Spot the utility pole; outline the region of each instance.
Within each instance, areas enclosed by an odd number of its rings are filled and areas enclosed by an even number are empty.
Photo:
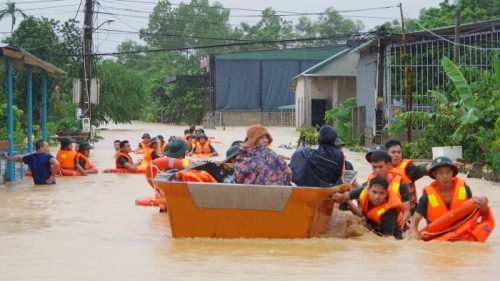
[[[382,144],[382,130],[384,126],[383,120],[384,108],[384,72],[385,60],[386,38],[386,31],[385,26],[381,26],[377,33],[379,37],[378,40],[378,61],[377,68],[376,99],[375,118],[376,116],[375,129],[375,144]]]
[[[455,27],[454,54],[454,64],[458,66],[460,62],[460,45],[459,47],[460,41],[460,20],[461,22],[460,16],[461,12],[460,9],[458,9],[456,10],[455,19]]]
[[[91,103],[90,105],[91,90],[92,68],[93,68],[92,61],[92,48],[93,26],[93,22],[94,0],[86,0],[85,5],[84,33],[84,47],[84,67],[83,80],[82,103],[82,123],[84,118],[91,118]],[[88,142],[90,139],[90,133],[85,135],[85,138]]]
[[[402,36],[403,50],[404,72],[404,82],[405,104],[405,112],[412,111],[412,98],[408,84],[408,61],[406,47],[406,40],[404,20],[402,6],[401,2],[399,5],[401,18]],[[409,117],[406,121],[406,135],[407,143],[411,143],[412,120]]]

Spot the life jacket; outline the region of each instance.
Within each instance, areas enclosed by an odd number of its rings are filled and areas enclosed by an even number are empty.
[[[152,153],[153,153],[157,150],[150,148],[146,149],[146,150],[143,155],[143,159],[142,163],[148,163],[152,161],[153,160],[152,157]]]
[[[79,160],[82,159],[86,162],[85,163],[83,167],[81,167],[85,170],[91,169],[90,168],[90,162],[88,158],[83,154],[79,152],[78,152],[75,157],[75,163],[79,163]]]
[[[143,149],[147,149],[149,147],[149,143],[147,144],[143,141],[142,140],[139,144],[142,150]]]
[[[160,147],[161,152],[162,156],[165,151],[167,144],[165,141],[161,141],[160,146]]]
[[[346,170],[346,157],[344,154],[344,159],[342,168],[342,172],[343,174]]]
[[[60,169],[75,169],[75,164],[74,160],[77,153],[73,150],[59,150],[56,155],[56,159],[60,164]]]
[[[398,197],[400,201],[401,200],[400,187],[402,180],[402,178],[397,174],[389,172],[389,176],[390,174],[392,177],[391,181],[389,183],[389,189],[390,189],[395,192],[395,193]],[[371,179],[375,178],[375,176],[372,172],[368,177],[367,181],[367,185],[368,187],[371,180]]]
[[[203,170],[200,170],[188,169],[186,170],[182,170],[177,172],[176,174],[176,178],[184,182],[202,182],[213,183],[217,183],[217,180],[207,172]]]
[[[416,187],[414,182],[409,178],[406,172],[409,165],[410,165],[414,162],[413,161],[405,159],[403,159],[399,164],[398,166],[392,169],[391,168],[391,172],[398,174],[407,185],[408,187],[409,192],[411,196],[410,203],[410,207],[413,211],[416,207],[418,198],[417,197]]]
[[[209,154],[213,152],[210,149],[210,141],[207,140],[204,144],[202,144],[198,141],[197,143],[196,141],[194,153],[197,154]]]
[[[382,216],[390,210],[395,209],[397,213],[397,225],[400,230],[404,230],[403,211],[403,205],[397,194],[394,191],[390,183],[390,185],[387,191],[387,201],[379,206],[370,207],[370,202],[368,194],[369,192],[369,186],[367,185],[361,193],[358,199],[364,215],[372,224],[376,232],[382,232],[382,224],[381,220]],[[395,181],[391,181],[392,184]]]
[[[440,193],[437,189],[437,181],[432,182],[429,186],[424,187],[423,193],[427,195],[428,199],[427,214],[426,219],[429,224],[436,220],[444,214],[451,210],[459,207],[468,200],[467,193],[465,187],[465,181],[461,179],[455,177],[451,179],[454,185],[449,209],[443,199]]]
[[[118,160],[120,159],[118,158],[124,157],[126,158],[128,163],[133,164],[132,158],[127,154],[126,154],[121,151],[118,151],[115,158],[115,162],[116,168],[125,168],[123,167],[122,167]]]

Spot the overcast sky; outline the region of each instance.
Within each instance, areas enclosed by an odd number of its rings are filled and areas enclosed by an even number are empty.
[[[397,7],[400,1],[388,0],[301,0],[253,0],[249,1],[239,0],[218,0],[226,8],[232,8],[262,10],[271,6],[275,11],[306,13],[317,13],[324,12],[326,8],[332,6],[339,11],[343,11],[394,6],[389,9],[340,13],[345,17],[363,22],[366,30],[392,19],[400,19],[400,13]],[[147,27],[148,17],[158,0],[97,0],[101,5],[100,12],[117,14],[116,16],[99,14],[95,27],[107,20],[116,20],[110,25],[104,25],[109,29],[136,32],[142,28]],[[42,16],[62,21],[75,17],[81,0],[14,0],[16,6],[24,11],[27,15]],[[93,42],[100,47],[93,52],[113,52],[120,43],[126,39],[132,39],[139,42],[137,34],[111,34],[104,31],[97,34]],[[402,0],[404,14],[406,18],[417,18],[421,8],[437,7],[442,0]],[[230,17],[230,22],[235,28],[241,21],[252,25],[259,21],[259,17]],[[0,39],[10,32],[11,19],[5,19],[0,22]],[[259,15],[259,12],[231,10],[231,16],[246,15]],[[77,17],[83,28],[83,6],[84,0]],[[177,4],[181,2],[187,3],[191,1],[172,0],[171,4]],[[5,0],[0,0],[0,10],[5,8]],[[285,18],[296,21],[297,18],[287,17]],[[17,24],[22,20],[18,18]],[[126,11],[130,9],[135,11]]]

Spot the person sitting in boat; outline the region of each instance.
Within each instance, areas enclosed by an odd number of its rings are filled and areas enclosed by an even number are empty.
[[[386,147],[382,145],[374,145],[370,150],[365,156],[366,160],[371,163],[372,169],[372,173],[368,177],[367,182],[363,183],[361,187],[368,185],[371,179],[378,176],[385,178],[389,182],[390,186],[398,195],[400,199],[403,204],[403,209],[404,221],[408,222],[411,216],[410,206],[410,202],[411,198],[407,185],[398,174],[391,172],[390,169],[391,158],[387,151]],[[358,185],[356,181],[354,186]]]
[[[208,140],[208,137],[203,133],[199,135],[198,140],[195,144],[194,146],[188,154],[188,156],[193,156],[194,154],[199,155],[219,156],[218,155],[218,153]]]
[[[354,168],[351,162],[347,160],[345,154],[344,155],[344,165],[343,170],[354,170]],[[339,150],[340,149],[342,151],[346,144],[342,141],[340,139],[336,139],[335,144]]]
[[[352,204],[349,203],[352,212],[358,216],[365,217],[368,225],[376,234],[386,237],[394,236],[397,239],[402,239],[404,221],[402,211],[403,205],[396,192],[390,186],[388,181],[383,177],[378,176],[371,179],[368,185],[355,189],[349,192],[341,193],[336,193],[332,196],[335,203],[352,202],[351,200],[358,200],[360,209]]]
[[[143,156],[143,163],[149,163],[153,160],[158,158],[163,154],[160,148],[161,144],[161,140],[155,137],[153,137],[150,142],[149,147],[146,151]]]
[[[420,234],[418,230],[418,225],[422,218],[426,218],[428,225],[451,210],[458,208],[472,197],[472,193],[470,187],[461,179],[456,177],[459,170],[448,157],[442,156],[434,159],[431,163],[428,175],[436,181],[423,188],[423,193],[419,200],[417,207],[410,226],[410,233],[411,237],[419,239],[421,238]],[[475,204],[478,209],[483,212],[488,211],[488,200],[484,197],[474,197]]]
[[[273,139],[266,128],[260,125],[253,125],[247,129],[247,136],[248,140],[242,144],[238,155],[236,161],[234,174],[235,182],[240,184],[269,185],[289,185],[292,177],[292,173],[286,162],[275,152],[268,148],[268,144],[272,143]]]
[[[35,141],[35,153],[30,154],[22,156],[8,156],[7,152],[4,152],[2,155],[6,160],[16,162],[23,163],[27,164],[29,168],[32,173],[32,177],[35,185],[56,184],[55,178],[58,173],[60,169],[60,165],[56,158],[51,155],[48,143],[42,140]]]
[[[135,171],[138,165],[139,166],[143,159],[139,159],[134,163],[130,155],[129,154],[131,151],[131,146],[128,140],[124,140],[120,142],[120,150],[117,154],[115,158],[115,162],[116,166],[117,169],[121,169],[120,168],[129,170],[131,172],[135,172]]]
[[[167,145],[164,152],[163,156],[169,157],[171,158],[184,159],[188,150],[189,146],[188,142],[179,138],[173,138]]]
[[[151,139],[150,134],[148,133],[144,133],[142,137],[142,141],[140,142],[139,143],[137,149],[133,152],[138,153],[144,153],[144,152],[149,146]]]
[[[240,145],[235,145],[237,146],[232,146],[227,150],[226,155],[226,159],[221,163],[224,164],[224,167],[233,172],[229,172],[227,176],[223,179],[223,183],[235,183],[235,180],[233,175],[234,173],[235,166],[236,160],[240,150]]]
[[[65,169],[74,171],[75,169],[75,164],[74,159],[75,161],[76,152],[73,147],[73,143],[75,143],[75,140],[70,138],[63,138],[60,142],[61,145],[59,150],[56,155],[56,159],[60,164],[60,169]]]
[[[293,182],[298,186],[325,187],[330,187],[336,185],[342,176],[342,169],[344,165],[344,154],[335,144],[338,134],[332,126],[325,125],[320,128],[318,136],[318,148],[314,149],[307,147],[298,148],[292,155],[290,163],[290,167],[293,173]]]
[[[90,154],[90,149],[94,149],[93,148],[88,142],[83,142],[79,145],[78,152],[75,157],[75,164],[76,170],[80,172],[83,176],[87,176],[89,174],[97,174],[98,170],[91,164],[88,158],[89,158]]]
[[[188,152],[191,152],[196,143],[195,136],[193,135],[188,135],[186,140],[188,143]]]

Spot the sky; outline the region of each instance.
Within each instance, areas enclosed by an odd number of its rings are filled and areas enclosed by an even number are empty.
[[[254,0],[250,1],[238,0],[218,0],[226,8],[261,10],[272,7],[275,11],[305,13],[319,13],[324,12],[326,8],[333,6],[337,11],[346,11],[340,13],[343,17],[362,21],[367,31],[375,26],[394,19],[400,19],[400,12],[397,6],[401,1],[405,18],[414,19],[418,18],[419,12],[422,8],[438,7],[441,0],[404,0],[400,1],[388,0],[334,0],[330,1],[324,0]],[[97,0],[102,7],[95,6],[100,12],[116,14],[114,15],[98,14],[94,28],[107,20],[115,20],[109,25],[104,25],[103,29],[109,29],[134,32],[147,27],[148,17],[158,0]],[[84,16],[83,9],[85,0],[12,0],[16,5],[28,15],[38,17],[42,16],[55,19],[63,22],[76,16],[82,28]],[[99,29],[94,38],[94,53],[114,52],[119,44],[128,38],[138,42],[143,43],[136,34],[112,34]],[[241,21],[253,25],[259,21],[260,17],[235,17],[245,15],[260,15],[260,12],[254,11],[231,10],[230,24],[234,27],[238,26]],[[10,18],[0,21],[0,40],[10,33],[11,23]],[[352,12],[347,11],[352,10],[386,7],[393,6],[389,9]],[[171,0],[171,4],[189,3],[189,0]],[[0,10],[5,8],[6,0],[0,0]],[[287,17],[288,20],[297,21],[297,17]],[[79,12],[77,13],[80,2],[83,2]],[[18,17],[16,26],[22,20]],[[210,3],[216,2],[211,0]]]

